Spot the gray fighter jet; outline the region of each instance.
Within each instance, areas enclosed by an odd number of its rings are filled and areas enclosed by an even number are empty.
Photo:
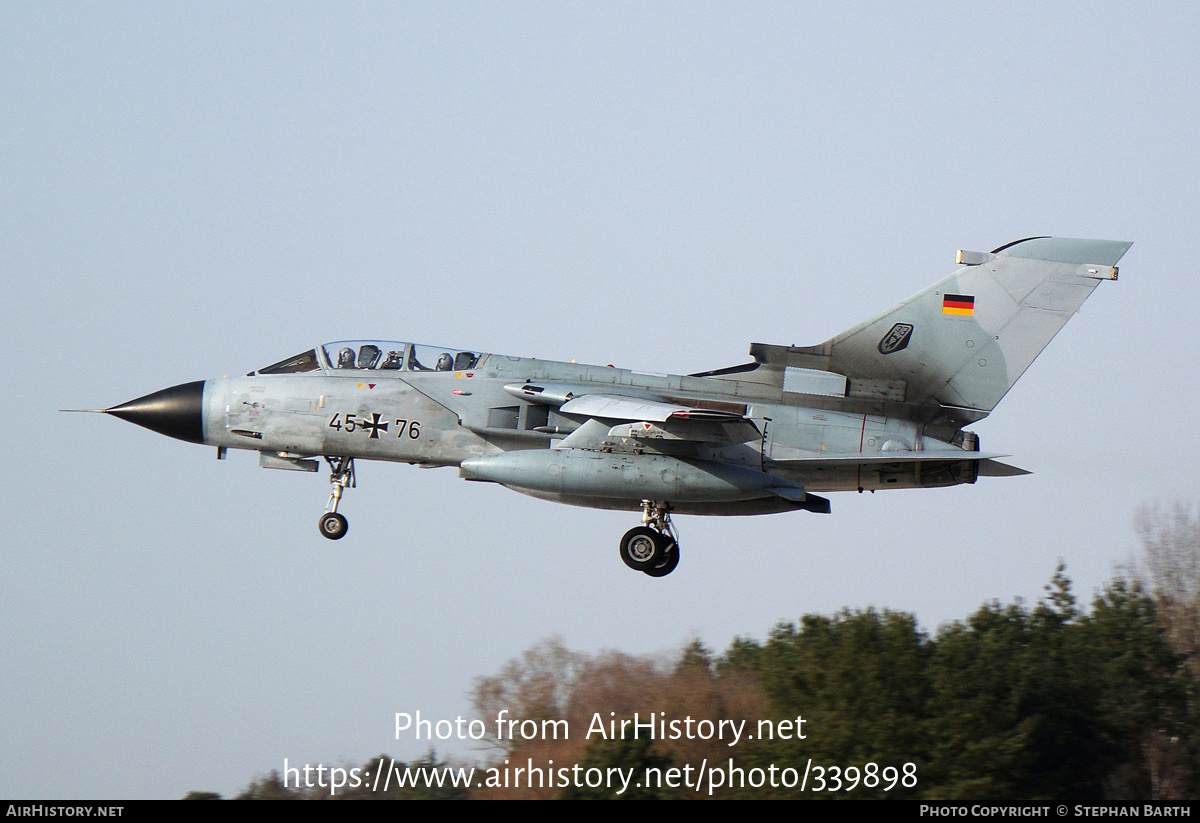
[[[620,538],[619,555],[629,567],[658,578],[675,569],[681,553],[671,514],[749,515],[801,510],[828,514],[829,501],[813,492],[947,486],[1025,473],[980,450],[978,437],[963,428],[986,417],[1101,280],[1117,280],[1117,264],[1130,242],[1038,237],[1013,242],[988,253],[959,251],[956,271],[907,300],[817,346],[752,345],[747,364],[687,375],[657,375],[619,368],[533,359],[403,342],[356,340],[321,345],[238,378],[213,379],[176,386],[101,411],[178,439],[216,447],[219,459],[231,448],[258,451],[264,468],[317,472],[321,457],[330,465],[332,490],[319,526],[322,536],[340,540],[349,528],[338,507],[358,459],[457,467],[465,480],[493,482],[538,498],[596,508],[641,511],[641,524]]]

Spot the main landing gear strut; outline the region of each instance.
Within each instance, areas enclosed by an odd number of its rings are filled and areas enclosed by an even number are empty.
[[[332,487],[330,498],[326,508],[326,513],[319,519],[319,528],[321,535],[333,541],[344,537],[348,530],[348,520],[336,511],[344,489],[355,487],[354,462],[353,457],[325,457],[331,468],[330,482]]]
[[[619,550],[622,561],[629,567],[653,577],[662,577],[671,573],[678,565],[680,554],[677,535],[670,519],[670,507],[668,503],[648,500],[642,500],[643,525],[630,530],[620,539]]]

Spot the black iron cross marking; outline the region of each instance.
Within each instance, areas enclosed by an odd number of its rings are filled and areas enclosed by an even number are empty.
[[[379,431],[383,430],[384,432],[388,431],[388,422],[380,422],[381,415],[377,413],[372,413],[372,421],[368,422],[364,420],[360,424],[362,430],[370,430],[369,439],[379,439]]]

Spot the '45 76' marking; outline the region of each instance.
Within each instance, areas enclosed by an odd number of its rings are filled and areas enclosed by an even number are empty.
[[[358,430],[368,432],[369,439],[380,439],[380,432],[389,432],[389,425],[394,425],[397,438],[403,437],[407,431],[407,437],[414,440],[420,438],[420,421],[395,418],[392,423],[382,420],[381,415],[377,413],[371,413],[369,421],[364,415],[361,419],[358,415],[336,413],[328,423],[328,427],[349,433]]]

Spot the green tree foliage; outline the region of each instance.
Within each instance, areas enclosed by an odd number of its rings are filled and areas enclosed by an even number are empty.
[[[735,671],[755,674],[759,671],[762,658],[762,645],[752,639],[739,636],[732,641],[730,646],[726,651],[716,662],[716,668],[719,673],[724,674]]]
[[[967,620],[950,625],[940,633],[928,672],[930,687],[928,732],[930,743],[928,769],[922,770],[924,785],[933,784],[923,793],[936,800],[986,799],[992,797],[1015,797],[1020,775],[1027,773],[1031,765],[1035,719],[1027,716],[1021,700],[1030,640],[1027,613],[1018,603],[1003,608],[998,602],[983,606]]]
[[[1090,651],[1084,648],[1075,599],[1061,563],[1047,589],[1047,597],[1031,610],[1018,603],[1003,608],[997,603],[986,605],[965,622],[952,624],[939,635],[931,665],[930,738],[932,742],[929,774],[937,785],[928,791],[930,798],[946,800],[1024,797],[1030,800],[1096,800],[1102,797],[1099,787],[1113,757],[1098,721],[1095,684],[1086,675]]]
[[[1189,696],[1194,703],[1196,691],[1183,659],[1171,647],[1159,618],[1157,602],[1135,581],[1117,580],[1095,599],[1090,616],[1082,625],[1082,644],[1092,652],[1087,658],[1086,682],[1104,686],[1096,691],[1097,723],[1113,759],[1103,787],[1107,797],[1165,800],[1189,797],[1188,740],[1196,741],[1200,727],[1188,714]]]
[[[306,799],[306,793],[300,789],[287,787],[278,771],[272,771],[268,776],[252,782],[245,790],[233,799],[240,800],[293,800]]]
[[[609,740],[597,739],[588,744],[579,765],[583,770],[596,769],[605,774],[612,768],[627,770],[632,768],[636,778],[630,782],[629,788],[619,795],[606,785],[595,788],[585,786],[573,786],[563,789],[558,795],[560,799],[623,800],[637,800],[670,799],[676,796],[678,790],[642,781],[647,769],[656,769],[664,772],[673,765],[673,760],[668,756],[657,753],[653,741],[646,737]]]
[[[928,687],[924,675],[930,652],[929,643],[912,616],[896,612],[870,610],[857,612],[845,611],[832,617],[809,614],[796,623],[779,624],[761,648],[739,639],[723,657],[719,671],[749,670],[756,672],[772,704],[772,720],[803,718],[810,733],[805,739],[773,740],[765,736],[742,746],[745,763],[762,767],[804,764],[810,757],[815,764],[841,767],[873,764],[898,766],[913,761],[926,749],[923,740]],[[747,789],[736,794],[755,797],[788,796],[796,793],[788,790]],[[863,786],[854,795],[861,797],[884,796],[881,788]]]
[[[703,671],[705,673],[710,673],[713,666],[713,657],[711,651],[698,637],[685,646],[675,667],[676,672],[694,669]]]

